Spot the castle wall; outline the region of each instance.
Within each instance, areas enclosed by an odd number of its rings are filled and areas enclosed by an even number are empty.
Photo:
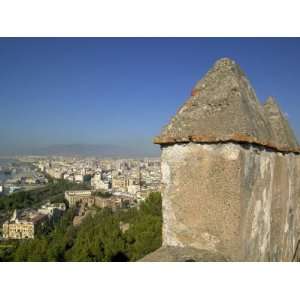
[[[157,260],[161,261],[165,259],[186,261],[189,252],[191,254],[189,259],[206,260],[203,250],[214,254],[215,260],[248,261],[291,261],[296,258],[300,260],[300,218],[299,213],[300,191],[300,147],[289,123],[274,97],[269,97],[262,106],[248,79],[237,63],[225,57],[217,61],[201,80],[197,82],[190,96],[171,119],[167,125],[162,128],[160,135],[154,138],[154,143],[161,145],[163,208],[163,247],[152,254],[148,255],[145,260]],[[194,249],[201,250],[195,259]]]
[[[192,143],[168,145],[162,146],[163,224],[163,246],[190,247],[220,253],[230,260],[237,261],[289,261],[293,259],[300,236],[299,208],[300,202],[300,156],[292,153],[284,154],[280,152],[253,145],[226,142],[228,143]]]

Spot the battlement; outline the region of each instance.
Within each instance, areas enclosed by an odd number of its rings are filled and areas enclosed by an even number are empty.
[[[154,143],[159,144],[170,144],[192,142],[236,142],[251,143],[271,148],[279,151],[300,153],[299,145],[288,123],[281,112],[279,107],[273,98],[269,98],[265,105],[261,105],[250,83],[244,73],[236,63],[228,58],[224,58],[217,61],[211,70],[206,74],[204,78],[197,82],[192,92],[192,96],[188,99],[171,120],[163,129],[160,135],[154,139]]]
[[[159,136],[154,139],[154,143],[161,145],[162,190],[163,200],[163,247],[150,255],[145,257],[144,261],[163,260],[195,261],[199,260],[254,261],[293,261],[297,255],[300,237],[300,148],[294,133],[274,98],[269,98],[264,105],[260,103],[246,75],[234,61],[225,58],[217,61],[202,79],[196,83],[191,95],[170,121],[162,130]]]

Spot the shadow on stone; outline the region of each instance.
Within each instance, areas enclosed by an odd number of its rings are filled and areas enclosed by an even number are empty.
[[[190,247],[174,247],[169,246],[165,247],[162,247],[155,251],[149,254],[140,260],[142,262],[221,262],[228,261],[223,255],[219,253],[206,250],[197,249]]]
[[[118,252],[117,254],[113,256],[111,261],[114,262],[128,262],[129,260],[129,259],[126,254],[125,254],[122,252]]]

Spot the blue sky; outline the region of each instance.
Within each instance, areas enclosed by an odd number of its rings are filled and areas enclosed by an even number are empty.
[[[203,76],[216,60],[222,57],[230,57],[240,64],[250,80],[259,98],[263,103],[269,94],[276,97],[283,111],[287,113],[289,119],[299,138],[300,135],[300,110],[299,106],[300,84],[300,39],[281,38],[262,38],[258,39],[242,38],[107,38],[88,39],[90,38],[38,39],[23,38],[13,39],[0,38],[0,153],[32,146],[38,147],[47,145],[79,143],[127,145],[144,149],[147,153],[155,151],[158,147],[152,145],[152,139],[168,121],[182,103],[187,99],[194,84]]]

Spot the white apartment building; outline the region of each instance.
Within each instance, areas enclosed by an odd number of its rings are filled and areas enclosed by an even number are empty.
[[[80,183],[82,183],[84,180],[84,175],[80,174],[75,174],[74,177],[74,181]]]
[[[54,214],[62,214],[66,209],[66,205],[63,203],[54,203],[52,204],[48,203],[39,208],[38,211],[39,213],[47,215],[49,219],[50,219],[56,215]]]
[[[66,191],[65,194],[65,198],[69,203],[70,207],[73,206],[75,206],[78,202],[82,202],[81,201],[91,197],[91,191],[89,190],[79,190],[75,191]]]
[[[139,193],[141,189],[140,190],[140,185],[139,185],[131,184],[133,185],[128,185],[127,190],[129,194],[135,195]]]
[[[109,185],[108,182],[104,182],[101,177],[101,175],[100,173],[96,173],[91,179],[91,185],[93,189],[98,190],[107,190],[109,189]]]

